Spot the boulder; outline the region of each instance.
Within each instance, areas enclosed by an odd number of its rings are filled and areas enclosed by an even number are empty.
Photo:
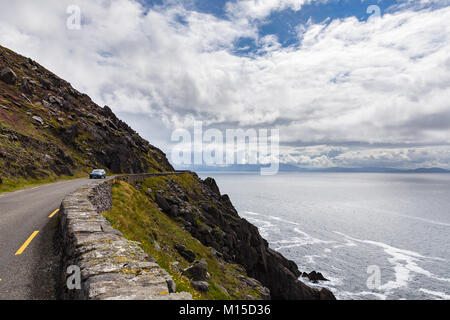
[[[24,78],[20,88],[23,93],[31,95],[33,92],[34,88],[32,84],[28,79]]]
[[[15,85],[16,81],[17,81],[17,77],[13,70],[11,68],[7,67],[0,71],[0,80],[10,85]]]
[[[313,271],[306,275],[309,279],[309,280],[313,282],[322,281],[330,281],[324,277],[320,272]],[[303,272],[302,277],[305,277],[305,273],[304,274]]]
[[[332,292],[329,290],[325,288],[322,288],[319,293],[320,300],[336,300],[336,299]]]
[[[157,193],[155,196],[155,200],[158,206],[166,213],[170,213],[171,209],[171,207],[167,201],[164,197]]]
[[[195,261],[195,253],[182,245],[175,245],[175,248],[180,255],[186,260],[191,263],[194,261]]]
[[[41,125],[45,124],[44,123],[43,119],[41,117],[37,116],[33,116],[32,119],[37,122]]]
[[[169,288],[169,293],[175,293],[176,291],[176,286],[175,282],[171,279],[169,279],[168,281],[167,279],[168,290]]]
[[[195,281],[203,281],[207,280],[207,263],[205,259],[201,259],[203,260],[197,261],[190,267],[184,270],[184,273]]]
[[[41,85],[44,89],[49,90],[52,88],[52,83],[49,81],[43,78],[40,78],[39,81]]]
[[[192,280],[191,285],[195,290],[202,292],[207,292],[210,286],[208,282],[204,281],[193,281]]]

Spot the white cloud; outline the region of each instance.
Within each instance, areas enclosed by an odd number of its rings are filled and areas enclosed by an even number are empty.
[[[376,160],[389,155],[410,163],[434,163],[450,167],[440,155],[446,148],[433,145],[447,145],[450,140],[450,24],[450,6],[434,10],[403,10],[366,22],[351,18],[332,21],[328,24],[307,24],[298,27],[299,46],[283,48],[275,36],[259,37],[258,24],[252,20],[266,18],[270,13],[286,9],[300,10],[305,1],[276,0],[268,1],[246,0],[228,6],[229,20],[190,10],[177,4],[148,10],[134,0],[98,1],[87,0],[71,1],[62,0],[22,1],[0,1],[0,44],[31,57],[72,83],[79,90],[87,93],[99,104],[108,104],[126,119],[132,119],[145,137],[164,148],[169,148],[170,129],[191,123],[191,117],[216,127],[231,126],[275,127],[280,129],[282,143],[334,146],[354,142],[398,145],[408,143],[413,150],[423,150],[413,145],[429,145],[425,156],[415,158],[387,149],[386,154],[368,147],[366,151]],[[313,165],[325,166],[371,158],[351,147],[344,156],[298,156],[286,155],[286,159],[296,160]],[[79,31],[66,29],[66,7],[70,4],[80,5],[84,26]],[[253,38],[259,50],[254,56],[235,55],[236,42],[240,37]],[[154,124],[163,120],[168,129],[163,139],[160,126]]]
[[[228,2],[226,6],[226,12],[234,18],[254,20],[257,19],[263,19],[270,15],[273,12],[282,11],[288,9],[295,11],[300,10],[303,5],[308,4],[314,2],[319,2],[318,0],[314,1],[315,0],[241,0],[234,2]],[[325,0],[320,2],[326,2]]]

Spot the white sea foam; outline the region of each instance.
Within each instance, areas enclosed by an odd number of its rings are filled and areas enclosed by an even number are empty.
[[[277,250],[302,246],[309,245],[324,244],[328,244],[335,243],[335,241],[328,241],[312,237],[312,236],[305,232],[298,229],[299,228],[294,228],[294,231],[300,235],[300,237],[294,237],[287,239],[272,242],[271,244],[276,245],[275,250]]]
[[[317,255],[305,255],[304,258],[305,258],[307,263],[310,264],[315,264],[315,260],[313,259],[317,258],[321,258],[323,256]]]
[[[281,217],[273,216],[266,216],[260,213],[258,213],[250,211],[243,211],[244,216],[245,214],[257,216],[263,216],[266,218],[267,218],[289,224],[300,226],[300,224],[295,222],[280,218]]]
[[[257,213],[249,211],[242,211],[246,214],[253,215],[257,215],[257,216],[261,214],[259,213]]]
[[[441,299],[448,300],[450,300],[450,295],[447,294],[443,292],[434,291],[422,288],[419,291],[423,292],[430,295],[437,297]]]
[[[288,220],[273,216],[267,216],[271,219],[276,220],[281,222],[290,224],[300,226],[300,224],[295,222],[290,221]]]
[[[357,298],[362,299],[367,296],[373,296],[380,300],[386,300],[388,295],[384,294],[375,292],[366,291],[358,292],[340,291],[338,290],[335,294],[338,299],[342,300],[359,299]]]
[[[279,230],[277,226],[266,220],[260,219],[261,218],[250,217],[246,217],[248,220],[250,222],[257,226],[260,233],[263,238],[268,238],[269,232],[279,232]]]
[[[395,274],[395,280],[391,280],[377,288],[383,291],[387,294],[390,294],[393,290],[408,286],[408,282],[413,278],[413,274],[419,274],[435,280],[446,282],[450,282],[450,278],[444,278],[437,276],[429,271],[424,269],[417,264],[420,262],[426,260],[442,260],[444,259],[433,257],[427,257],[410,250],[400,249],[381,242],[377,242],[375,241],[358,239],[336,231],[334,232],[340,235],[347,239],[356,242],[368,244],[382,248],[384,252],[390,256],[388,260],[393,266]]]

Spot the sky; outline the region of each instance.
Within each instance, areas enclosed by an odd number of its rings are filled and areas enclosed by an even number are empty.
[[[280,134],[280,161],[305,167],[389,167],[400,168],[437,167],[450,168],[450,0],[206,0],[72,0],[12,1],[0,0],[0,44],[35,60],[90,96],[99,106],[107,105],[141,135],[169,154],[175,145],[170,136],[178,128],[190,129],[195,121],[202,121],[205,128],[225,129],[278,129]],[[68,20],[73,22],[73,5],[80,9],[80,29],[68,27]]]

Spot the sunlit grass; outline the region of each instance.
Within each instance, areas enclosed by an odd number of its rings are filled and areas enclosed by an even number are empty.
[[[241,267],[218,260],[211,252],[209,248],[205,246],[188,232],[182,229],[179,223],[160,211],[156,204],[143,193],[124,181],[116,181],[113,186],[113,203],[112,210],[103,214],[114,227],[121,231],[127,239],[140,242],[145,252],[153,256],[159,265],[171,275],[177,286],[177,292],[190,292],[195,299],[221,300],[242,299],[248,294],[258,297],[258,292],[243,290],[236,275],[242,274]],[[180,244],[193,251],[198,259],[204,258],[208,264],[208,271],[211,276],[209,280],[210,287],[207,293],[199,293],[192,288],[190,280],[179,271],[191,265],[174,249],[175,244]],[[145,185],[156,187],[156,183],[164,183],[162,177],[156,177],[145,180]],[[183,175],[177,178],[185,182],[188,187],[188,181],[194,185],[195,181]],[[160,245],[160,251],[155,248],[155,240]],[[225,288],[229,294],[225,293],[219,286]],[[178,262],[178,266],[174,267],[174,262]],[[168,176],[172,178],[176,176]]]

